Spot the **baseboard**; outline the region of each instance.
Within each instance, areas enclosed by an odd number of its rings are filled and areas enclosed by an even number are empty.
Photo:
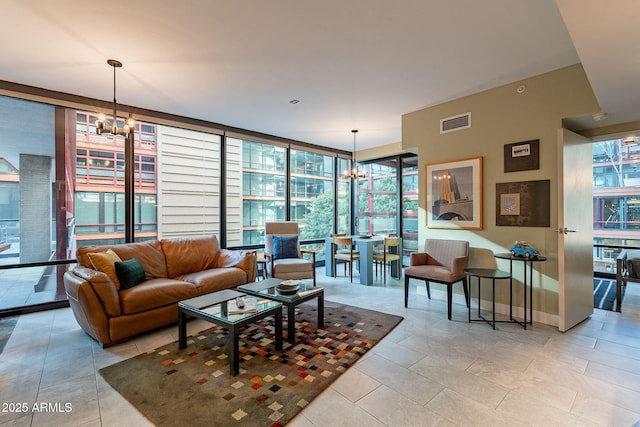
[[[533,313],[533,321],[547,325],[557,327],[559,324],[559,316],[534,310]],[[446,302],[447,298],[446,288],[440,289],[435,289],[436,285],[430,287],[431,298],[441,300]],[[502,303],[496,303],[496,314],[509,315],[509,306]],[[462,305],[466,305],[464,294],[455,292],[454,291],[452,303]],[[523,307],[517,306],[513,306],[513,316],[520,320],[524,319],[524,312]],[[424,284],[416,285],[416,294],[427,297],[426,287]],[[492,303],[490,300],[481,299],[481,309],[490,311]],[[474,298],[473,304],[477,303],[477,299]],[[477,312],[477,305],[472,305],[475,309]],[[529,319],[529,312],[527,316]]]

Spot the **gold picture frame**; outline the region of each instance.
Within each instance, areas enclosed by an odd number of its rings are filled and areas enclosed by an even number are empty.
[[[467,229],[482,230],[482,156],[458,160],[427,164],[425,166],[426,193],[425,208],[428,228]]]

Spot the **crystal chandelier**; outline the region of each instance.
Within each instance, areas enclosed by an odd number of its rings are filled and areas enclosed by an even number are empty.
[[[353,148],[351,164],[351,170],[346,170],[344,173],[344,179],[366,179],[366,174],[364,171],[360,172],[357,167],[356,158],[356,135],[359,130],[355,129],[351,131],[353,134]]]

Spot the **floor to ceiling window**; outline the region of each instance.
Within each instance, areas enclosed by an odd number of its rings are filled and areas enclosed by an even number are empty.
[[[286,147],[266,143],[227,137],[226,142],[227,174],[227,246],[234,247],[246,245],[260,245],[264,243],[264,223],[271,221],[286,221],[286,176],[287,172]]]
[[[357,234],[373,234],[398,235],[398,214],[399,210],[398,199],[398,158],[373,162],[366,165],[366,178],[357,180],[357,198],[356,202],[357,214]]]
[[[65,162],[63,151],[56,145],[55,126],[60,111],[50,105],[0,95],[0,267],[9,267],[24,264],[39,264],[65,258],[69,250],[66,234],[60,236],[57,232],[58,227],[66,228],[64,216],[65,202],[64,192],[65,184],[64,166]],[[28,267],[0,269],[0,310],[18,307],[49,303],[66,299],[63,288],[57,279],[64,271],[64,266],[41,265]]]
[[[390,158],[371,161],[362,166],[367,178],[355,180],[357,187],[356,209],[357,215],[357,234],[376,234],[401,237],[403,254],[406,260],[410,253],[417,251],[418,247],[418,203],[418,178],[417,157],[397,156]]]
[[[112,244],[124,242],[124,137],[107,134],[97,135],[95,125],[98,114],[78,110],[74,115],[76,132],[68,136],[67,144],[71,154],[75,153],[75,165],[69,172],[75,183],[75,200],[73,209],[68,212],[75,218],[75,236],[77,246],[96,244]],[[134,151],[135,149],[134,182],[135,200],[134,207],[135,237],[137,241],[157,238],[157,128],[154,124],[137,122],[136,127]]]
[[[402,158],[402,228],[401,233],[403,250],[406,258],[411,253],[418,251],[418,234],[419,230],[418,217],[418,192],[419,186],[418,177],[418,156]]]
[[[344,171],[348,171],[350,160],[343,158],[338,158],[337,161],[337,192],[336,202],[337,216],[337,225],[336,230],[338,233],[351,234],[351,221],[352,217],[351,213],[352,199],[351,191],[352,189],[351,180],[343,178]]]
[[[616,258],[623,247],[640,247],[640,145],[626,144],[623,139],[618,138],[593,143],[593,191],[594,243],[594,272],[614,273]]]
[[[158,191],[157,202],[158,238],[172,238],[214,235],[219,237],[221,229],[220,199],[221,189],[221,135],[164,125],[157,125],[158,153]]]
[[[335,200],[333,187],[334,179],[334,157],[313,152],[294,149],[290,149],[290,173],[291,179],[290,198],[291,207],[290,212],[290,221],[298,221],[300,229],[300,238],[304,240],[321,239],[334,232],[334,204]]]

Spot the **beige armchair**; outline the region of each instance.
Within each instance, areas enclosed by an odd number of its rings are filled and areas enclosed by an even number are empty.
[[[468,241],[451,240],[425,239],[425,252],[411,254],[409,267],[405,268],[405,307],[408,306],[409,279],[425,280],[428,298],[430,299],[430,282],[447,285],[448,319],[451,320],[452,304],[452,284],[462,281],[467,307],[469,303],[467,280],[464,270],[468,266],[469,252],[469,245]]]
[[[299,235],[299,228],[297,222],[269,222],[265,224],[265,252],[267,273],[270,277],[287,280],[294,279],[313,279],[313,285],[316,286],[316,269],[315,252],[305,250],[300,248]],[[306,259],[301,256],[304,254],[311,254],[311,260]]]

